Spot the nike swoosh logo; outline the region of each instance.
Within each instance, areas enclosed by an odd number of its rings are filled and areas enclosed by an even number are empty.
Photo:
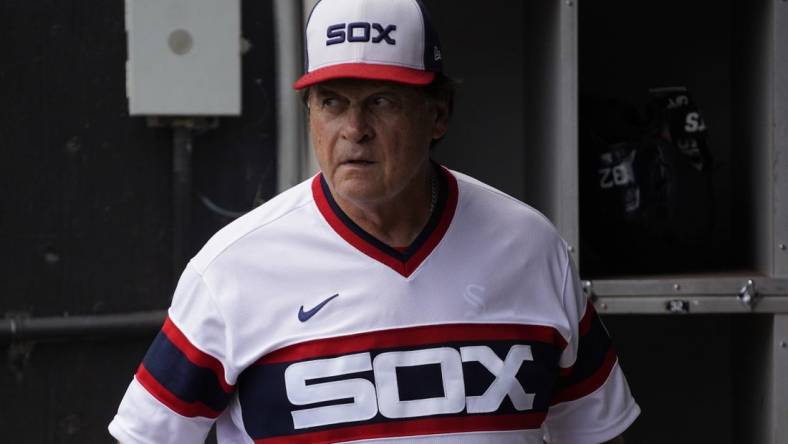
[[[301,323],[306,322],[311,318],[319,311],[329,302],[340,295],[338,293],[326,299],[316,306],[310,309],[311,310],[304,311],[304,306],[302,305],[299,310],[298,314],[298,318]]]

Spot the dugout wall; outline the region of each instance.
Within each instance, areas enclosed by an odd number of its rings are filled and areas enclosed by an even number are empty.
[[[444,40],[447,68],[453,76],[473,78],[461,87],[457,115],[445,144],[437,155],[450,166],[482,179],[537,207],[552,219],[573,248],[586,289],[609,328],[634,391],[644,411],[628,435],[631,442],[788,442],[788,219],[788,3],[778,0],[601,2],[575,1],[488,2],[484,11],[454,2],[429,0]],[[598,265],[593,255],[585,254],[596,233],[589,227],[595,215],[584,175],[599,173],[584,157],[592,148],[581,131],[590,116],[582,111],[594,96],[628,101],[645,109],[650,87],[685,86],[699,106],[708,127],[708,145],[714,157],[709,198],[687,204],[691,216],[711,200],[714,225],[694,236],[691,248],[634,251],[647,258],[641,269]],[[510,34],[519,19],[519,37]],[[516,51],[523,54],[518,62],[510,57]],[[513,115],[520,119],[520,125],[510,123]],[[476,139],[465,133],[477,128]],[[511,184],[512,173],[521,179]]]
[[[190,257],[217,229],[275,194],[277,174],[277,115],[273,12],[270,1],[242,3],[241,33],[246,47],[242,60],[243,117],[219,119],[217,128],[193,131],[182,139],[169,127],[150,127],[144,117],[129,117],[126,84],[127,45],[124,2],[44,1],[11,0],[0,2],[0,265],[0,425],[5,443],[102,443],[111,441],[106,428],[145,351],[161,325],[185,257]],[[190,150],[190,157],[174,156],[175,146]]]

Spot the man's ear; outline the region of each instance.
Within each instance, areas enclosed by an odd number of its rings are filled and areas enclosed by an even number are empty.
[[[449,120],[450,115],[449,110],[449,104],[444,100],[435,100],[432,104],[432,110],[434,118],[433,125],[432,138],[435,140],[442,138],[448,130]]]

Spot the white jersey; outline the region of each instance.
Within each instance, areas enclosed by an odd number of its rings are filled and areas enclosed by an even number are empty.
[[[639,414],[605,330],[581,290],[564,242],[546,219],[530,207],[467,176],[441,169],[441,191],[431,219],[414,244],[405,248],[388,247],[359,228],[336,205],[321,174],[297,186],[232,223],[215,235],[188,265],[179,282],[165,325],[146,354],[108,430],[122,443],[201,443],[216,420],[219,443],[259,444],[384,441],[431,443],[541,443],[543,438],[564,444],[604,442],[622,433]]]

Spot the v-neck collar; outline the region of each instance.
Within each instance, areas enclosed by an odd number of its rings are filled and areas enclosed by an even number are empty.
[[[321,172],[312,180],[312,193],[319,211],[336,233],[352,246],[368,256],[384,264],[405,277],[409,277],[435,248],[447,231],[456,209],[458,198],[458,190],[456,178],[444,167],[437,166],[439,185],[438,198],[431,216],[425,227],[412,243],[403,250],[387,245],[364,230],[354,222],[341,209],[334,199]]]

